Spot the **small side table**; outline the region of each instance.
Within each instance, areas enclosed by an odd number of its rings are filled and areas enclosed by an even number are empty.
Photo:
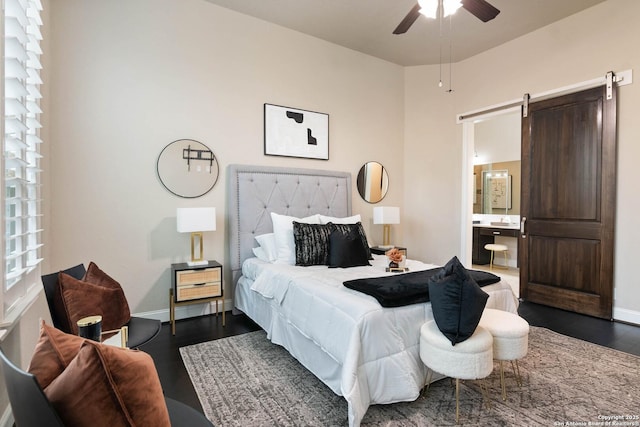
[[[172,329],[172,334],[175,335],[175,307],[179,306],[216,301],[216,317],[218,314],[218,302],[222,300],[222,323],[225,327],[225,312],[223,290],[223,272],[222,265],[216,261],[209,261],[206,265],[190,266],[186,263],[176,263],[171,265],[171,277],[172,285],[169,292],[170,298],[170,322]]]
[[[380,248],[379,246],[375,246],[370,248],[372,254],[381,255],[383,255],[392,248]],[[406,258],[407,255],[407,249],[406,247],[394,246],[393,248],[397,249],[404,254]]]

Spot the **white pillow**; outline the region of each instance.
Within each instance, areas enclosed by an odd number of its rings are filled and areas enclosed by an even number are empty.
[[[275,237],[274,233],[267,233],[254,237],[260,246],[265,257],[267,262],[274,262],[277,258],[277,249],[275,241]],[[256,254],[259,259],[261,257]]]
[[[266,254],[266,253],[262,247],[253,247],[252,250],[255,256],[262,261],[270,263],[272,262]]]
[[[330,222],[337,224],[354,224],[358,222],[361,222],[361,218],[360,214],[359,214],[348,217],[334,217],[319,215],[321,225],[322,224],[326,224]]]
[[[273,229],[277,251],[277,255],[275,263],[280,264],[284,264],[295,265],[296,258],[295,253],[295,244],[293,234],[293,221],[311,224],[320,224],[320,220],[318,214],[303,218],[299,218],[277,214],[272,212],[271,215],[273,225]]]

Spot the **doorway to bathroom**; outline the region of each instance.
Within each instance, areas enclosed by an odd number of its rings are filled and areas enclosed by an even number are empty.
[[[513,287],[515,295],[519,294],[518,236],[520,219],[521,154],[521,116],[519,111],[513,111],[485,118],[480,118],[473,122],[473,152],[472,169],[473,173],[472,222],[472,269],[491,271],[501,276]]]

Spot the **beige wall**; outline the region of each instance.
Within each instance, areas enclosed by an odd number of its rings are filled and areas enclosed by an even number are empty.
[[[452,94],[440,90],[437,85],[439,75],[438,66],[426,66],[405,68],[405,136],[404,167],[405,175],[403,223],[404,231],[404,244],[409,250],[410,257],[437,264],[442,264],[459,252],[460,195],[461,191],[461,146],[455,123],[455,110],[451,98]]]
[[[459,192],[463,177],[459,172],[462,164],[462,126],[454,124],[454,113],[462,113],[520,98],[525,93],[539,93],[602,76],[609,70],[635,69],[637,79],[640,68],[640,51],[637,47],[640,31],[635,19],[640,15],[640,2],[633,0],[610,0],[575,15],[460,63],[454,65],[453,94],[447,94],[437,89],[436,66],[406,68],[405,103],[406,118],[405,135],[405,210],[411,211],[415,221],[404,225],[405,243],[413,252],[435,262],[444,262],[452,255],[461,253],[459,222],[462,199]],[[640,208],[640,202],[634,187],[638,177],[633,165],[640,156],[640,123],[636,118],[640,112],[640,84],[636,83],[619,89],[618,130],[618,182],[616,232],[615,290],[614,317],[640,323],[640,290],[634,277],[638,233],[634,220]],[[409,187],[421,188],[422,198]],[[434,209],[443,203],[447,209]]]

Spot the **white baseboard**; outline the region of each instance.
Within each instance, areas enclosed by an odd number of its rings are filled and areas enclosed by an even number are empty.
[[[179,306],[175,310],[175,318],[178,320],[205,315],[210,314],[216,314],[216,302],[209,302],[207,303],[201,303]],[[138,317],[161,320],[163,322],[170,322],[170,308],[165,309],[131,314]],[[224,305],[225,311],[230,311],[232,307],[232,300],[228,300],[224,299]],[[218,304],[218,309],[221,314],[223,305],[221,300]]]
[[[640,312],[632,310],[617,308],[614,305],[613,312],[613,316],[614,320],[633,324],[640,325]]]

